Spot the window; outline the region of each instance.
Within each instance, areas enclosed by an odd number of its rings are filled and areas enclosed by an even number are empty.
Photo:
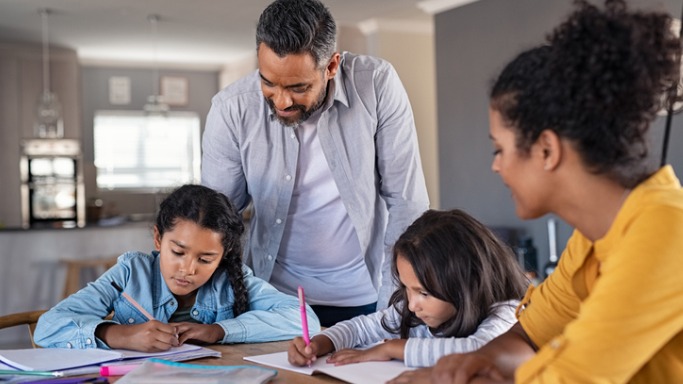
[[[101,189],[157,190],[161,188],[170,188],[187,183],[198,183],[200,178],[200,120],[197,114],[192,112],[168,112],[163,115],[151,115],[141,111],[96,111],[94,121],[94,161],[97,171],[97,186]]]

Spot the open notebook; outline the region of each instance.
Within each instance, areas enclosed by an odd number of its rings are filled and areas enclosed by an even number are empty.
[[[383,383],[397,376],[404,371],[414,369],[406,367],[402,361],[393,360],[391,361],[378,361],[366,362],[337,366],[326,363],[326,357],[319,357],[311,367],[297,367],[290,364],[287,358],[287,352],[278,352],[274,353],[254,356],[244,357],[245,360],[269,366],[309,375],[317,373],[322,373],[353,384],[368,384]]]
[[[58,372],[65,376],[90,373],[98,373],[100,364],[125,361],[129,363],[134,362],[143,362],[149,358],[156,357],[174,361],[182,361],[211,356],[221,357],[220,352],[196,345],[186,344],[163,352],[149,353],[118,349],[113,350],[95,349],[73,349],[51,348],[19,349],[12,349],[0,350],[0,371],[35,371]]]

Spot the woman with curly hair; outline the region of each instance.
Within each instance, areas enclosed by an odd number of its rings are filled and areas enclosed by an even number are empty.
[[[173,192],[161,203],[154,230],[155,250],[151,254],[128,252],[119,257],[117,264],[95,281],[64,300],[40,317],[34,337],[36,343],[44,347],[79,348],[122,348],[149,352],[166,350],[184,343],[226,343],[259,342],[289,339],[301,333],[299,299],[280,292],[266,282],[256,277],[241,261],[241,239],[244,229],[241,218],[227,198],[221,193],[200,185],[184,185]],[[307,307],[308,323],[312,333],[320,330],[319,322],[311,308]],[[124,298],[124,292],[140,304],[140,309]],[[104,319],[113,311],[112,320]]]
[[[671,166],[658,168],[647,160],[647,132],[666,93],[678,81],[680,44],[671,27],[671,18],[663,13],[628,10],[623,0],[607,0],[603,10],[580,0],[576,11],[549,36],[549,44],[526,51],[509,63],[495,82],[490,95],[490,136],[495,150],[492,168],[511,190],[518,217],[531,220],[553,212],[575,228],[556,269],[539,287],[530,287],[517,310],[517,325],[473,353],[448,355],[437,362],[436,368],[404,374],[393,382],[474,383],[508,382],[527,383],[683,383],[683,284],[680,277],[683,266],[683,190]]]

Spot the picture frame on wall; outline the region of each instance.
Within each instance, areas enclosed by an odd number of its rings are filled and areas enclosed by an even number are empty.
[[[176,76],[163,76],[160,80],[160,94],[164,103],[173,106],[187,106],[189,99],[189,82],[186,77]]]

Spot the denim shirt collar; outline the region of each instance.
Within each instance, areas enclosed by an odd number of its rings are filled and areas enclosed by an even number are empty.
[[[153,271],[157,271],[153,275],[152,282],[154,297],[159,299],[153,303],[155,312],[157,308],[165,306],[168,302],[172,300],[176,301],[175,297],[168,287],[164,280],[161,272],[160,263],[160,257],[158,251],[155,250],[150,253],[154,256],[154,264]]]

